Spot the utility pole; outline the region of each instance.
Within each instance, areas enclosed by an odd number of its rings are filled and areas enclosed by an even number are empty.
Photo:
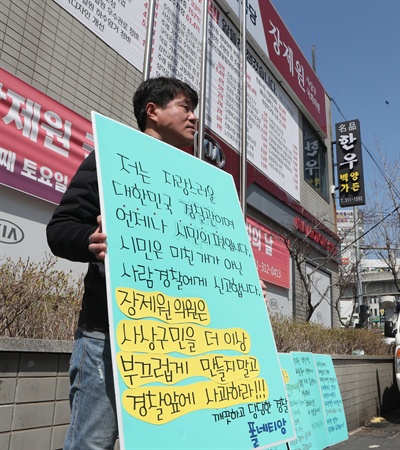
[[[362,328],[365,321],[365,313],[363,303],[362,281],[361,262],[360,250],[359,235],[359,227],[358,206],[353,207],[354,222],[355,244],[355,256],[356,270],[357,286],[356,295],[358,307],[359,315],[359,322],[358,326]]]
[[[241,94],[241,148],[240,193],[240,202],[244,218],[246,218],[247,200],[247,72],[246,68],[247,60],[246,56],[247,42],[246,43],[247,37],[246,14],[247,2],[243,0],[240,18],[241,54],[241,87],[242,85]]]
[[[316,73],[316,58],[315,49],[315,45],[312,45],[312,67],[314,72]]]

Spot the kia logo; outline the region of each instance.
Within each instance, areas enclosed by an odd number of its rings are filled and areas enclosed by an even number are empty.
[[[203,143],[203,152],[204,158],[209,160],[214,163],[217,167],[222,168],[224,167],[226,161],[225,156],[222,149],[217,140],[206,134],[205,133]],[[195,141],[195,151],[197,155],[197,134],[196,132]]]
[[[271,298],[268,303],[269,308],[273,310],[277,310],[278,308],[278,302],[275,298]]]
[[[8,244],[16,244],[20,242],[24,239],[24,233],[22,229],[17,225],[7,220],[0,219],[0,242]]]

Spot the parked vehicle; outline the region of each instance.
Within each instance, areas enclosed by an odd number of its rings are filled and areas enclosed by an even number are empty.
[[[395,362],[394,360],[395,366],[395,372],[397,385],[400,392],[400,312],[396,312],[398,313],[394,316],[394,320],[389,321],[385,323],[385,337],[394,338],[395,348],[395,356],[394,354]]]
[[[395,339],[395,346],[396,344],[395,351],[395,369],[397,384],[400,391],[400,315],[398,315],[397,321],[397,325]]]

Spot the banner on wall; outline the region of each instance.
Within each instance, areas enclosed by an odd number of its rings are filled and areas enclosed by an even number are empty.
[[[250,449],[288,441],[294,438],[293,426],[269,318],[265,306],[251,248],[233,180],[229,174],[153,138],[93,112],[103,227],[108,237],[108,254],[105,262],[108,292],[108,303],[121,448],[140,449],[160,448],[189,449]]]
[[[247,151],[248,161],[295,199],[300,200],[299,142],[298,109],[255,52],[249,47],[247,51],[248,55],[247,80],[247,124],[248,128]],[[208,15],[207,66],[206,88],[205,125],[237,152],[240,147],[241,125],[241,113],[240,94],[241,90],[240,67],[240,33],[229,18],[215,2],[210,1]],[[158,16],[162,18],[154,29],[154,40],[157,44],[153,48],[151,71],[152,76],[174,76],[188,82],[197,90],[200,84],[200,65],[198,56],[201,52],[201,8],[194,1],[182,3],[178,9],[172,0],[159,3]],[[189,44],[183,47],[183,42]]]
[[[83,117],[69,109],[13,75],[0,68],[0,133],[1,137],[0,158],[0,173],[1,184],[55,204],[58,204],[78,166],[93,148],[93,140],[91,123]]]
[[[290,288],[290,253],[284,241],[283,237],[269,229],[259,222],[247,216],[246,221],[247,230],[251,245],[258,273],[260,278],[265,281],[288,289]]]
[[[270,0],[247,0],[247,18],[246,23],[249,33],[265,55],[270,59],[272,63],[281,75],[283,79],[306,108],[323,133],[327,135],[327,127],[325,105],[325,91],[320,81],[272,4]],[[241,1],[220,0],[220,3],[233,12],[238,19],[241,14]],[[248,62],[257,70],[259,65],[256,61],[248,58]]]
[[[318,78],[270,1],[260,0],[247,0],[247,33],[260,48],[262,54],[268,57],[287,84],[307,109],[320,129],[326,134],[325,91]],[[202,0],[187,0],[183,1],[169,0],[157,0],[155,5],[153,71],[167,69],[194,86],[199,85],[199,47],[201,43]],[[99,1],[81,0],[70,1],[54,0],[139,70],[143,71],[143,65],[149,1],[144,0]],[[241,5],[239,1],[221,0],[217,2],[210,0],[208,15],[212,21],[209,30],[208,43],[220,53],[222,61],[221,69],[232,67],[235,72],[239,73],[239,66],[234,63],[236,57],[231,52],[229,42],[238,49],[240,45],[240,35],[237,29],[227,17],[232,12],[238,21]],[[257,56],[251,49],[248,53],[248,63],[266,82],[276,85]],[[217,37],[213,29],[217,25],[223,32],[223,37]],[[216,78],[212,84],[216,87],[218,83]],[[222,9],[228,12],[226,16],[222,13]]]
[[[101,0],[53,0],[57,3],[130,63],[141,71],[143,70],[144,51],[146,36],[148,2],[145,0],[121,0],[117,1]]]
[[[247,24],[249,35],[258,46],[255,50],[249,44],[247,49],[248,97],[248,159],[261,173],[269,178],[295,199],[300,201],[299,110],[294,100],[296,96],[309,112],[310,120],[326,135],[326,111],[324,89],[274,8],[270,1],[249,0]],[[240,2],[210,1],[208,15],[206,100],[205,125],[237,152],[240,147],[240,92],[241,88],[240,71],[240,32],[232,21],[235,15],[239,17]],[[154,42],[152,51],[151,76],[174,76],[187,82],[198,91],[200,84],[200,62],[198,56],[201,52],[202,0],[190,0],[179,2],[175,0],[162,0],[155,3]],[[146,1],[96,2],[81,0],[70,2],[54,0],[64,8],[139,70],[143,70],[144,50],[148,14]],[[273,74],[257,54],[266,55],[277,70]],[[282,86],[292,93],[292,99]],[[281,78],[275,78],[278,71]]]

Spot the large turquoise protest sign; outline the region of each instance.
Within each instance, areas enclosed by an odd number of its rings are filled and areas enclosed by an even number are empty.
[[[231,176],[162,142],[98,114],[92,113],[103,227],[107,235],[108,253],[105,261],[110,322],[110,335],[114,361],[114,369],[121,448],[138,449],[241,449],[260,448],[293,439],[294,432],[277,353],[236,191]]]

